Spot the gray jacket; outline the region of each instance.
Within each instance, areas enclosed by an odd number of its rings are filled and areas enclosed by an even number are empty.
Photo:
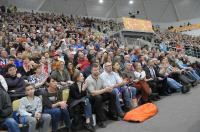
[[[33,101],[29,101],[27,97],[24,97],[20,99],[20,104],[19,109],[18,111],[21,116],[32,116],[32,114],[34,114],[36,112],[42,113],[42,102],[40,98],[36,96],[35,96]]]

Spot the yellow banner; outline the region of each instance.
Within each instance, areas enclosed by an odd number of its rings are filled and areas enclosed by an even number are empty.
[[[123,18],[123,24],[125,29],[129,30],[133,30],[147,32],[154,32],[152,26],[152,22],[147,20],[138,19],[128,18]]]
[[[169,31],[174,32],[180,32],[187,31],[191,30],[200,29],[200,24],[195,24],[193,25],[186,26],[180,27],[174,27],[174,28],[169,30]]]

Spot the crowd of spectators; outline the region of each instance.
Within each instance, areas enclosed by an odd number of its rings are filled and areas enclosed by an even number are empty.
[[[1,12],[0,17],[1,28],[0,33],[0,99],[0,119],[1,127],[5,125],[8,126],[8,131],[13,132],[20,132],[16,121],[9,117],[12,113],[11,102],[16,99],[20,99],[20,106],[18,111],[22,119],[26,120],[29,125],[29,132],[34,132],[39,129],[42,131],[47,130],[51,120],[51,128],[53,132],[57,131],[59,122],[63,118],[67,131],[74,130],[83,117],[78,115],[84,113],[84,127],[89,131],[94,132],[95,128],[92,124],[92,114],[96,114],[97,125],[102,128],[106,127],[105,120],[110,119],[117,120],[124,117],[125,113],[145,103],[160,100],[163,96],[167,96],[175,92],[186,93],[190,91],[190,87],[196,86],[200,81],[200,65],[198,61],[192,65],[183,51],[176,52],[172,51],[163,51],[154,47],[150,49],[147,47],[135,47],[131,49],[122,46],[114,40],[108,38],[105,34],[107,29],[114,30],[115,23],[111,21],[106,21],[98,19],[79,17],[59,15],[51,13],[17,12],[11,12],[7,13]],[[198,38],[171,33],[157,33],[157,39],[158,43],[164,42],[166,43],[175,42],[179,44],[186,43],[198,46]],[[62,89],[69,89],[69,98],[66,102],[62,100]],[[104,110],[104,101],[108,105],[108,109]],[[43,125],[38,127],[38,123]],[[38,97],[40,95],[42,99]]]
[[[165,45],[167,47],[174,48],[174,50],[181,51],[179,50],[184,50],[186,54],[194,56],[199,58],[200,56],[200,44],[199,46],[200,39],[199,37],[195,37],[193,36],[180,33],[170,32],[169,31],[161,32],[158,30],[156,33],[155,43],[161,44],[162,46]],[[166,49],[162,49],[165,51],[166,51]]]

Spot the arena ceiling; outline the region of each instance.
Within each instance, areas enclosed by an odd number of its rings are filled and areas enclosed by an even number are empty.
[[[130,12],[134,12],[139,11],[139,15],[136,15],[137,18],[140,18],[152,20],[154,22],[172,22],[186,20],[200,17],[200,7],[199,9],[200,4],[200,0],[133,0],[133,4],[128,3],[131,0],[103,0],[103,3],[99,3],[99,0],[0,0],[0,4],[3,5],[9,5],[13,4],[17,6],[19,8],[40,11],[47,11],[59,13],[78,15],[85,16],[90,16],[108,18],[119,18],[123,16],[128,16],[129,11]]]

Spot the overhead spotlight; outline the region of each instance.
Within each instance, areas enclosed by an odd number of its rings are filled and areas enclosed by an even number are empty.
[[[104,1],[103,0],[99,0],[99,2],[101,5]]]
[[[130,0],[129,3],[129,4],[133,4],[134,3],[133,0]]]

